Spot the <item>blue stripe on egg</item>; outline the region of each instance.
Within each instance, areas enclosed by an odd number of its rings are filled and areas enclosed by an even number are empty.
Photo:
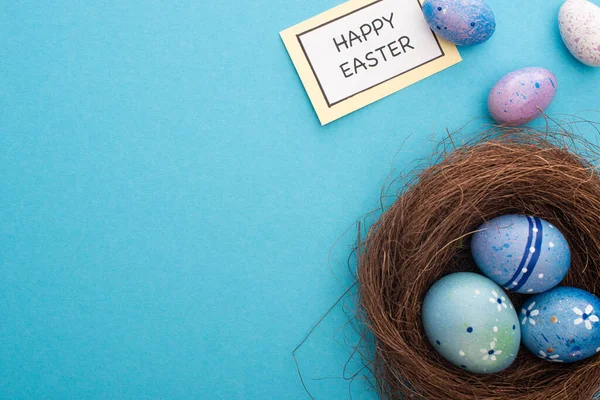
[[[543,231],[542,224],[539,218],[536,217],[535,220],[537,230],[536,235],[536,239],[534,248],[535,250],[533,254],[527,267],[527,271],[521,278],[518,284],[513,288],[510,289],[517,292],[527,281],[531,275],[540,257],[541,253],[541,247],[543,235]]]
[[[501,286],[507,288],[513,285],[513,283],[517,278],[521,272],[530,253],[529,249],[531,245],[533,236],[533,223],[530,217],[527,216],[527,220],[529,224],[529,232],[526,244],[522,258],[517,269],[515,273],[506,283]]]

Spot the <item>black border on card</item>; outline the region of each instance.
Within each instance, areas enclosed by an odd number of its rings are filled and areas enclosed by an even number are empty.
[[[331,104],[327,97],[310,59],[302,43],[301,36],[348,16],[354,13],[376,4],[384,0],[377,0],[372,3],[366,5],[334,19],[325,23],[296,35],[297,39],[310,67],[329,108],[359,94],[371,89],[386,82],[431,62],[445,56],[445,53],[441,46],[437,37],[433,31],[431,32],[442,54],[416,66],[378,83],[337,101]],[[420,8],[422,9],[420,2],[416,0]]]

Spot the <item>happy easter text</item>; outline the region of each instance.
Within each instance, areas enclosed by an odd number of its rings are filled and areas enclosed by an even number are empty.
[[[396,40],[376,48],[371,51],[367,52],[363,58],[354,57],[353,60],[342,63],[339,67],[345,78],[349,78],[359,73],[363,70],[376,67],[381,63],[386,62],[406,52],[410,49],[415,50],[412,45],[408,36],[401,36]],[[351,48],[359,43],[366,43],[370,40],[380,36],[380,31],[391,29],[395,29],[393,19],[395,14],[392,12],[389,17],[383,16],[360,26],[357,32],[350,30],[347,35],[343,34],[332,39],[338,53]]]

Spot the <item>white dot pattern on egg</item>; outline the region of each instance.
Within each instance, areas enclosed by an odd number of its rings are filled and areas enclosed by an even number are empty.
[[[585,0],[567,0],[560,9],[558,18],[560,34],[566,46],[573,56],[583,63],[590,66],[600,67],[600,7],[589,1]]]
[[[448,275],[437,282],[430,288],[424,300],[422,314],[424,330],[431,344],[443,357],[456,366],[471,372],[480,373],[495,373],[507,368],[514,360],[518,352],[521,335],[518,317],[509,299],[499,286],[484,276],[474,273],[462,272]]]

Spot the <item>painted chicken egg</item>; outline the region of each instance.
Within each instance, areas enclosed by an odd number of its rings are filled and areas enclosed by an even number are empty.
[[[496,26],[494,14],[489,6],[482,0],[426,0],[423,4],[423,12],[426,20],[431,29],[439,36],[457,45],[464,46],[476,45],[487,41],[494,33]]]
[[[590,66],[600,67],[600,7],[590,1],[584,0],[567,0],[560,9],[558,18],[560,34],[566,46],[573,56],[583,63]]]
[[[474,261],[484,274],[502,287],[510,291],[529,294],[542,292],[553,288],[563,280],[569,269],[571,257],[569,245],[562,233],[554,226],[541,218],[515,214],[511,214],[494,218],[480,226],[473,236],[471,244],[471,251]]]
[[[524,304],[519,316],[521,318],[522,340],[525,347],[535,355],[548,361],[569,363],[582,360],[600,352],[600,299],[591,293],[584,290],[570,287],[559,287],[532,297]]]
[[[468,272],[461,272],[448,275],[435,283],[429,290],[425,297],[422,310],[422,319],[425,332],[430,343],[444,358],[456,366],[473,373],[495,373],[507,368],[514,360],[518,352],[521,334],[518,318],[512,304],[500,287],[482,275]]]
[[[524,124],[538,117],[551,103],[556,93],[557,87],[557,80],[553,73],[545,68],[535,67],[528,67],[511,72],[500,79],[491,90],[488,97],[488,108],[491,115],[498,124],[515,126]]]

